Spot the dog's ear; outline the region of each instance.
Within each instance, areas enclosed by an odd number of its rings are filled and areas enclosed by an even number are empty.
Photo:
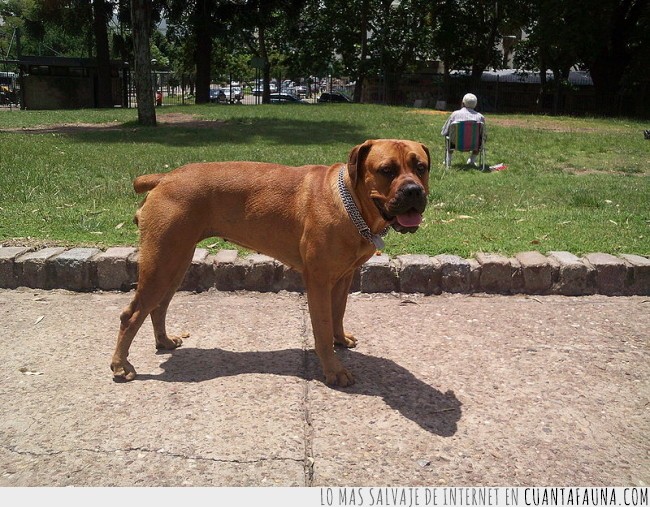
[[[359,168],[362,167],[366,157],[374,141],[372,140],[367,140],[366,142],[353,148],[349,155],[347,167],[350,180],[353,188],[356,186],[359,175]]]

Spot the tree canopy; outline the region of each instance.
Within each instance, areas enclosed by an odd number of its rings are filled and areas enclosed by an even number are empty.
[[[632,92],[636,87],[648,85],[650,53],[650,0],[473,0],[146,0],[151,6],[149,48],[159,62],[166,62],[175,74],[191,75],[196,84],[196,102],[208,102],[210,83],[217,79],[253,79],[252,57],[263,60],[264,100],[268,100],[270,76],[279,74],[291,78],[332,75],[347,76],[357,82],[357,99],[365,76],[376,76],[383,79],[389,93],[403,75],[427,61],[441,61],[445,70],[465,71],[477,80],[485,69],[499,69],[505,64],[500,48],[505,39],[515,52],[517,66],[532,71],[552,71],[558,87],[574,68],[589,70],[598,93],[604,98]],[[15,29],[20,30],[22,54],[88,56],[106,60],[107,56],[134,61],[131,12],[129,0],[6,0],[0,3],[0,58],[16,57]]]

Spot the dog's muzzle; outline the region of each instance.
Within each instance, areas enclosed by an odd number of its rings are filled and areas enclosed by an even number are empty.
[[[384,218],[388,221],[395,230],[401,233],[412,233],[417,230],[422,221],[422,215],[426,207],[427,202],[427,198],[423,187],[415,182],[410,182],[401,186],[396,193],[395,197],[387,202],[383,210],[380,209]]]

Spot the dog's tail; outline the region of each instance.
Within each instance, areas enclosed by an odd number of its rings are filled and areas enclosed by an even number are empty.
[[[134,180],[133,185],[135,192],[139,194],[151,190],[157,186],[161,180],[165,175],[163,172],[158,174],[151,174],[143,175],[138,177]]]

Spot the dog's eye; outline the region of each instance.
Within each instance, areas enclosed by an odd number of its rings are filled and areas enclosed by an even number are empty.
[[[387,165],[389,166],[383,166],[379,168],[379,173],[389,178],[394,178],[397,172],[397,170],[391,165]]]
[[[416,165],[416,169],[419,174],[424,174],[428,169],[428,165],[423,162],[418,162]]]

